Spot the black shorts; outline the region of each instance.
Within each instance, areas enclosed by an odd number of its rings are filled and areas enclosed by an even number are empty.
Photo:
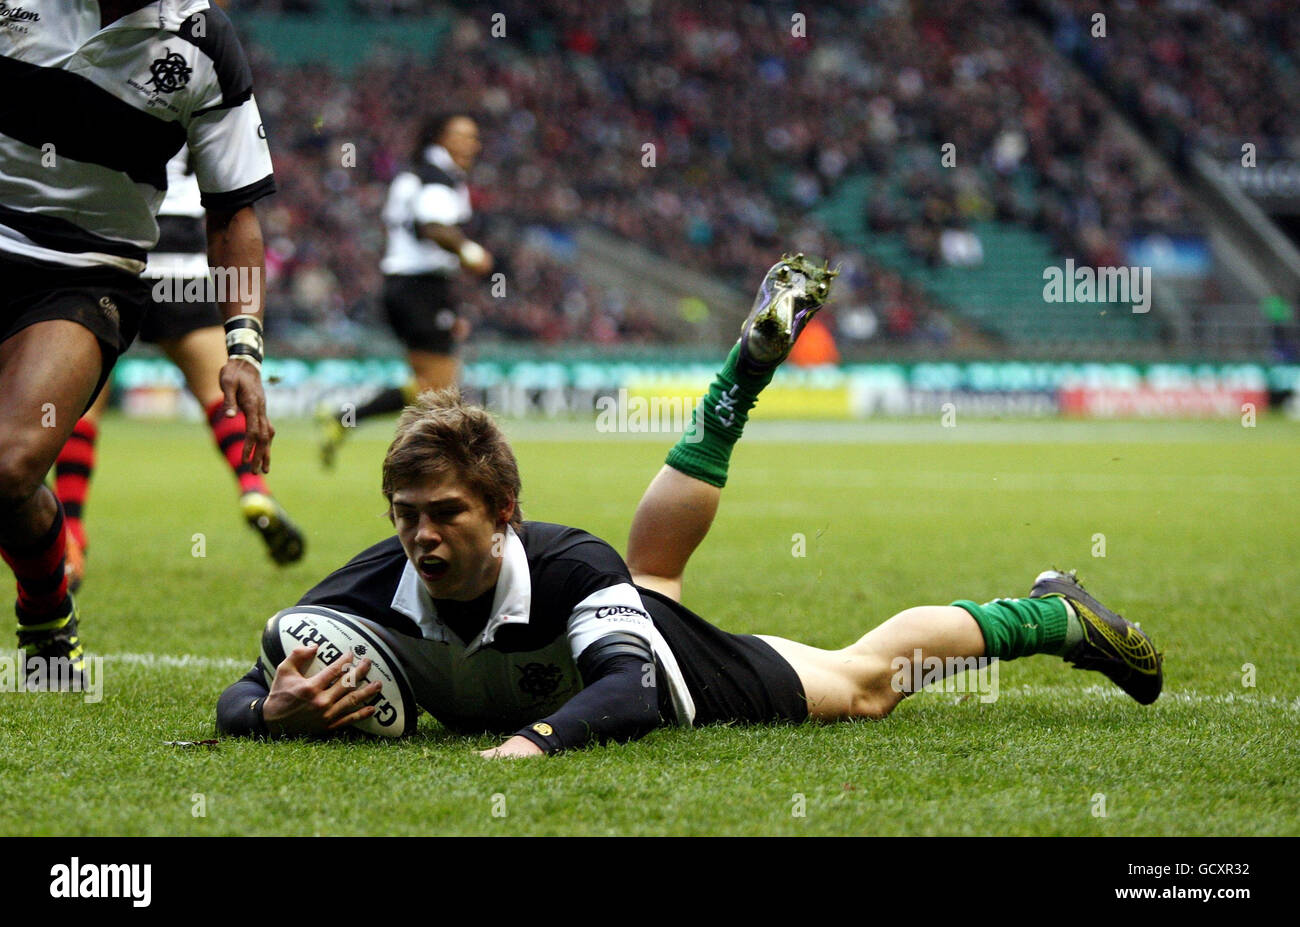
[[[100,343],[103,360],[100,378],[90,402],[94,401],[108,378],[117,359],[135,339],[148,304],[149,292],[146,282],[137,276],[114,268],[74,268],[4,257],[0,258],[0,343],[33,324],[53,320],[70,320],[92,331]]]
[[[637,586],[656,626],[672,650],[695,704],[695,726],[720,723],[804,722],[809,717],[802,685],[794,668],[768,644],[756,636],[729,633],[714,626],[682,605],[656,592]]]
[[[223,326],[224,320],[215,303],[208,301],[203,302],[155,301],[151,298],[148,311],[141,325],[139,336],[142,341],[155,344],[162,341],[179,339],[198,329]],[[161,215],[158,218],[159,238],[154,250],[154,255],[201,255],[206,266],[206,240],[204,220],[200,217]],[[179,281],[167,280],[167,291],[174,294],[176,286],[184,287],[190,280]],[[202,285],[207,286],[208,282],[205,278]],[[151,297],[154,289],[151,285]]]
[[[452,305],[450,279],[446,275],[436,274],[419,275],[389,275],[384,277],[382,292],[382,305],[388,321],[398,338],[407,349],[445,355],[454,354],[453,327],[456,321],[456,313]]]
[[[140,341],[155,344],[162,341],[179,339],[199,329],[223,326],[224,320],[218,307],[212,302],[155,302],[151,300],[139,330]]]

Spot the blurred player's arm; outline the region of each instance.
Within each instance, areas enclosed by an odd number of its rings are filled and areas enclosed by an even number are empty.
[[[493,268],[493,259],[490,253],[480,245],[469,238],[455,223],[460,208],[455,192],[451,188],[441,184],[427,184],[422,188],[415,201],[415,224],[418,237],[431,241],[448,251],[457,255],[465,269],[480,276],[486,275]]]

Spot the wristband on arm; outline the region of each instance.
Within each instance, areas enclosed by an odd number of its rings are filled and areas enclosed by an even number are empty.
[[[472,240],[466,239],[460,247],[458,253],[462,263],[469,265],[480,264],[487,255],[486,250],[480,245]]]
[[[264,357],[264,345],[262,324],[257,317],[246,314],[240,314],[227,319],[224,324],[227,352],[230,359],[241,359],[251,363],[260,371]]]

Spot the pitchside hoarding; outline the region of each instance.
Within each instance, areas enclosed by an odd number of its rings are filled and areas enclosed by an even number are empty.
[[[1300,365],[1222,364],[956,363],[864,364],[814,368],[781,368],[755,411],[756,418],[841,420],[938,415],[951,402],[967,417],[1171,417],[1230,418],[1240,416],[1246,403],[1261,411],[1300,386]],[[637,361],[529,362],[484,359],[465,364],[463,380],[466,390],[506,415],[571,416],[593,415],[602,396],[667,400],[677,396],[692,403],[707,390],[717,366],[694,363]],[[264,368],[270,413],[277,418],[309,417],[321,400],[358,403],[378,389],[403,383],[410,374],[401,360],[324,360],[268,359]],[[118,364],[114,388],[128,416],[199,418],[198,406],[184,391],[180,371],[162,358],[127,358]]]

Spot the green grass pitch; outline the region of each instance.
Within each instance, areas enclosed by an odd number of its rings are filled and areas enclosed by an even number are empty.
[[[1300,424],[1271,418],[1249,429],[1232,424],[923,424],[797,425],[755,421],[736,452],[719,519],[688,571],[685,602],[727,630],[774,633],[822,646],[842,646],[904,606],[1023,594],[1042,568],[1076,566],[1091,590],[1149,630],[1167,657],[1165,695],[1150,709],[1129,702],[1103,678],[1043,656],[1001,665],[997,701],[927,691],[906,702],[884,723],[657,731],[640,741],[534,760],[489,763],[474,754],[496,740],[451,736],[425,715],[418,734],[402,742],[268,743],[223,739],[217,747],[173,747],[163,741],[211,738],[216,695],[252,663],[262,622],[332,568],[389,532],[377,483],[390,423],[368,425],[343,449],[337,472],[321,473],[307,423],[281,422],[271,486],[310,535],[305,562],[277,570],[236,513],[234,486],[201,424],[145,424],[111,417],[104,425],[88,517],[92,549],[82,604],[84,641],[105,658],[102,702],[71,694],[0,693],[0,834],[787,834],[1247,835],[1300,833],[1300,633],[1300,489]],[[511,425],[523,473],[525,515],[591,529],[622,550],[631,511],[666,452],[669,436],[603,436],[587,424]]]

